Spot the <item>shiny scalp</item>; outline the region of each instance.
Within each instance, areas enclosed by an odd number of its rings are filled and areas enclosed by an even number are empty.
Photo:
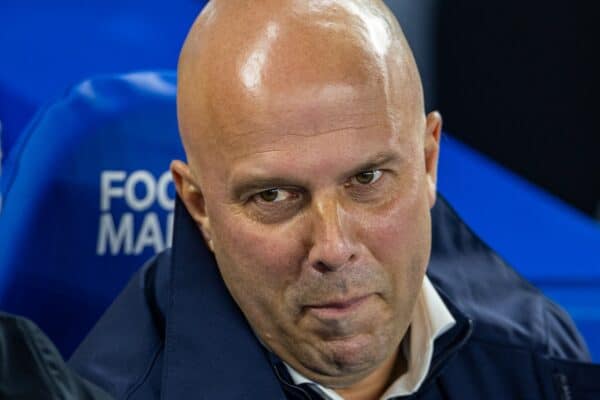
[[[202,169],[203,160],[196,159],[196,155],[206,152],[191,150],[218,148],[225,133],[232,133],[239,122],[235,110],[242,110],[249,104],[255,106],[261,103],[261,98],[286,89],[289,85],[301,83],[305,86],[325,87],[333,82],[352,84],[372,84],[373,79],[384,91],[391,116],[409,105],[416,112],[412,115],[424,116],[422,86],[412,53],[395,18],[382,1],[352,0],[211,0],[192,26],[181,52],[178,68],[178,84],[177,107],[181,135],[191,169]]]

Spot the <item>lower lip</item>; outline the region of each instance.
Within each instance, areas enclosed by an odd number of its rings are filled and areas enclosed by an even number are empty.
[[[356,298],[342,304],[337,304],[330,306],[325,305],[323,306],[307,306],[307,310],[309,310],[315,315],[321,318],[328,319],[341,317],[346,316],[350,313],[354,312],[363,305],[364,305],[370,296],[371,295],[367,295],[362,297]]]

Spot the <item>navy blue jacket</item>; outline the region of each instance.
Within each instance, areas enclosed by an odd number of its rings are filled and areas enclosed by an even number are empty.
[[[176,207],[173,247],[155,258],[136,274],[72,357],[71,364],[81,375],[100,386],[119,399],[316,399],[309,389],[293,385],[280,361],[261,346],[223,283],[212,255],[207,249],[194,222],[178,199]],[[458,323],[437,340],[430,372],[420,390],[408,398],[429,399],[600,399],[600,366],[591,365],[585,344],[567,315],[509,267],[464,224],[441,198],[433,210],[433,250],[427,274]]]

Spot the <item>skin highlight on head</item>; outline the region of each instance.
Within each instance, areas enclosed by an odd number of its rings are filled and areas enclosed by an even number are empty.
[[[192,27],[181,54],[178,72],[178,114],[181,134],[189,164],[173,161],[172,170],[179,195],[215,254],[225,284],[262,342],[304,376],[336,390],[347,399],[376,398],[405,367],[397,349],[407,330],[429,258],[430,236],[429,210],[435,202],[435,184],[441,120],[437,112],[424,116],[421,82],[410,50],[394,17],[380,1],[212,0]]]

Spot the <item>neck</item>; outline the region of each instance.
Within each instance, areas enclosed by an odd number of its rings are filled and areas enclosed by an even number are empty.
[[[399,347],[392,355],[385,360],[383,364],[370,374],[361,380],[351,386],[344,388],[336,389],[336,392],[346,400],[374,400],[379,399],[392,382],[401,375],[406,372],[407,367],[407,363]]]

